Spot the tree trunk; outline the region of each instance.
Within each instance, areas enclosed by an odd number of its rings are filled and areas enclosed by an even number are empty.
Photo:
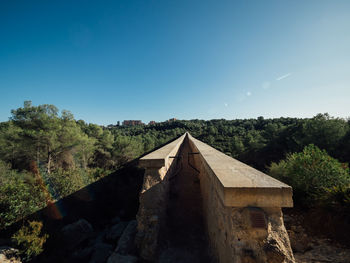
[[[50,150],[50,146],[48,149],[47,164],[47,173],[50,174],[51,172],[51,168],[50,170],[52,159],[52,154]]]

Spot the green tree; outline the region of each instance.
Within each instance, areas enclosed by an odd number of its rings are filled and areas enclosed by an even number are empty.
[[[321,150],[316,146],[310,145],[305,147],[302,152],[290,154],[286,159],[281,161],[278,163],[272,163],[269,169],[270,175],[292,186],[297,203],[307,206],[311,206],[316,205],[317,201],[321,200],[323,195],[327,194],[328,189],[333,187],[346,186],[350,183],[349,171],[348,167],[337,160],[329,156],[325,150]]]
[[[46,205],[44,193],[42,192],[40,187],[30,173],[20,173],[12,169],[7,165],[0,161],[0,229],[8,226],[15,222],[21,220],[26,216],[38,210]]]

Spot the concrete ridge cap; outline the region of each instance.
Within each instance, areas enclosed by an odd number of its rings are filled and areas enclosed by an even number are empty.
[[[167,160],[176,148],[179,148],[183,142],[186,136],[186,133],[185,133],[173,141],[150,153],[146,155],[139,159],[139,162],[140,166],[145,167],[160,167],[165,166]]]
[[[216,176],[217,178],[224,188],[236,188],[247,189],[251,188],[270,189],[291,189],[291,186],[288,185],[256,169],[250,166],[219,151],[207,144],[193,137],[188,133],[189,139],[193,142],[200,153],[206,162],[208,166]],[[232,178],[232,174],[233,170],[238,172],[237,178]],[[238,180],[238,185],[233,187],[232,183],[233,179],[236,184]],[[218,159],[222,159],[223,162],[218,165]],[[203,151],[203,147],[209,148]]]

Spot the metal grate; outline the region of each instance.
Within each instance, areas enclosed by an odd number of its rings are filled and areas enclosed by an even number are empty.
[[[250,215],[251,223],[253,228],[266,228],[266,221],[264,213],[261,211],[250,211]]]

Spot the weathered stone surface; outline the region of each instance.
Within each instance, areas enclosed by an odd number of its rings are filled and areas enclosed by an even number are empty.
[[[200,194],[202,198],[204,219],[206,223],[207,232],[211,245],[212,253],[220,263],[243,262],[270,263],[293,263],[294,259],[287,232],[283,223],[281,207],[289,207],[293,205],[291,187],[210,147],[187,134],[180,147],[178,143],[165,146],[166,151],[156,151],[142,158],[141,165],[146,168],[143,187],[141,192],[139,212],[137,216],[138,224],[137,242],[142,259],[153,260],[157,247],[158,233],[164,219],[164,212],[168,202],[169,186],[166,179],[171,176],[172,161],[169,157],[170,148],[176,146],[173,156],[183,154],[176,151],[188,143],[191,149],[192,166],[199,171]],[[254,206],[263,216],[257,219],[251,217],[251,210]],[[149,219],[158,218],[154,222]]]
[[[111,224],[115,225],[116,224],[120,223],[121,221],[120,217],[118,216],[114,217],[111,221]]]
[[[294,252],[305,252],[305,251],[310,249],[310,239],[304,231],[299,229],[297,230],[294,229],[294,232],[293,230],[289,230],[288,232],[291,244],[291,246]]]
[[[110,228],[107,232],[105,238],[109,241],[114,241],[121,237],[122,234],[126,227],[127,227],[128,223],[129,222],[120,222]]]
[[[74,260],[81,261],[87,261],[90,257],[93,252],[94,248],[92,247],[84,247],[86,248],[79,249],[74,251],[72,255],[72,257]]]
[[[169,158],[176,156],[185,136],[181,136],[180,138],[150,154],[140,159],[140,165],[145,168],[144,182],[140,194],[140,203],[139,210],[136,217],[138,233],[135,242],[140,254],[142,258],[150,261],[154,259],[158,242],[159,230],[161,225],[164,224],[165,213],[167,205],[168,192],[169,186],[168,179],[174,170],[176,165],[176,158]]]
[[[138,258],[134,256],[130,255],[122,255],[117,253],[113,253],[108,259],[107,263],[136,263],[138,260]]]
[[[0,263],[21,263],[21,260],[19,256],[19,252],[18,250],[7,246],[2,246],[4,247],[0,247]]]
[[[93,229],[89,222],[84,219],[81,219],[72,224],[66,225],[66,226],[62,228],[62,232],[65,243],[65,245],[68,249],[72,249],[79,245],[82,242],[88,238],[93,233]]]
[[[289,240],[283,221],[281,206],[291,204],[286,202],[283,192],[279,193],[275,192],[280,187],[285,188],[287,193],[290,187],[279,182],[241,163],[231,158],[227,158],[216,150],[189,136],[189,141],[193,152],[201,153],[194,156],[194,165],[200,172],[199,176],[205,216],[211,247],[219,262],[281,262],[285,263],[294,262]],[[253,223],[251,214],[258,212],[261,216],[257,223]],[[225,191],[226,186],[234,187],[236,182],[238,192]],[[227,202],[227,194],[231,195],[232,202]],[[267,208],[256,204],[268,204]],[[266,197],[266,200],[260,199],[260,195]],[[250,207],[238,207],[244,204]],[[258,193],[259,186],[263,191]],[[231,204],[237,204],[237,207],[232,207]]]
[[[341,247],[336,245],[329,240],[325,239],[315,239],[312,245],[309,250],[302,253],[300,252],[295,253],[296,263],[301,263],[320,262],[325,263],[323,262],[336,263],[350,263],[350,249]]]
[[[202,142],[188,135],[189,140],[195,152],[200,152],[201,161],[205,164],[205,169],[208,176],[212,177],[212,181],[215,185],[216,190],[219,196],[222,200],[225,206],[238,207],[252,206],[261,207],[293,207],[292,192],[292,188],[285,184],[225,154]]]
[[[133,220],[128,223],[128,224],[118,242],[118,244],[115,250],[115,252],[119,254],[124,255],[128,254],[134,247],[135,236],[137,231],[137,221],[135,220]]]
[[[106,262],[107,258],[113,253],[113,246],[108,244],[102,243],[99,243],[95,244],[93,253],[92,254],[89,263],[102,263]]]

